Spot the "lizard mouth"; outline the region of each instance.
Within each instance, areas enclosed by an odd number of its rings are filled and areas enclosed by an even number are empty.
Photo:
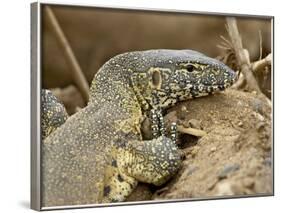
[[[210,84],[194,84],[189,91],[192,95],[192,96],[196,97],[203,96],[208,94],[212,94],[214,92],[224,91],[225,89],[230,87],[234,82],[234,79],[233,81],[228,81],[224,83]]]
[[[231,72],[233,73],[229,74],[229,78],[221,79],[216,82],[210,83],[205,83],[207,84],[202,83],[200,84],[196,84],[194,85],[196,89],[202,90],[209,91],[220,91],[224,90],[229,87],[233,85],[235,81],[239,78],[238,77],[235,72]]]
[[[192,86],[196,89],[201,90],[209,90],[207,89],[216,90],[223,90],[229,87],[234,83],[232,82],[227,82],[224,84],[195,84]]]
[[[217,91],[221,91],[225,90],[225,89],[230,87],[233,83],[227,83],[223,84],[219,84],[211,85],[206,85],[206,88],[207,92]]]

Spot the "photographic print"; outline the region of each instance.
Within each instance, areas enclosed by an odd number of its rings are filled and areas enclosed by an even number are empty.
[[[33,3],[32,8],[32,137],[31,164],[32,168],[31,193],[31,205],[33,209],[40,210],[166,202],[273,195],[273,111],[272,107],[273,95],[273,17],[209,13],[205,12],[169,11],[129,8],[111,8],[92,6],[80,6]]]

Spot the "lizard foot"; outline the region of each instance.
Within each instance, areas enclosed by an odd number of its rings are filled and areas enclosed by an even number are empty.
[[[117,148],[117,156],[109,170],[110,171],[105,173],[110,175],[106,179],[103,191],[102,199],[102,203],[117,202],[124,201],[130,194],[136,186],[138,181],[142,182],[151,183],[155,185],[160,185],[164,183],[172,176],[176,173],[180,166],[181,162],[180,154],[177,145],[176,147],[177,131],[176,123],[171,123],[170,131],[166,131],[165,130],[163,117],[160,110],[152,110],[150,118],[152,122],[151,126],[152,130],[153,139],[151,140],[138,141],[134,140],[128,142],[125,147]],[[170,136],[166,136],[169,132]]]

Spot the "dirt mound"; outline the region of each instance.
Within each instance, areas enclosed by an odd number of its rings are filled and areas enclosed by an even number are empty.
[[[136,195],[132,194],[129,200],[144,200],[149,198],[149,193],[139,193],[142,191],[152,190],[153,195],[150,199],[171,199],[194,198],[206,198],[231,195],[229,196],[253,195],[272,194],[273,190],[272,181],[272,169],[271,156],[272,152],[271,135],[271,107],[264,98],[260,97],[253,93],[247,93],[234,90],[229,90],[225,92],[206,97],[184,102],[170,110],[165,117],[166,121],[173,121],[177,120],[178,124],[188,127],[199,128],[207,133],[201,139],[193,136],[183,135],[179,136],[179,145],[182,149],[184,158],[181,170],[172,180],[160,188],[156,189],[150,186],[141,185],[141,189],[137,189]]]

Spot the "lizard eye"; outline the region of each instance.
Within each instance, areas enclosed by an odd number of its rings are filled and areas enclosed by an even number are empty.
[[[194,65],[190,64],[189,63],[186,67],[187,71],[190,72],[194,71],[195,67]]]

